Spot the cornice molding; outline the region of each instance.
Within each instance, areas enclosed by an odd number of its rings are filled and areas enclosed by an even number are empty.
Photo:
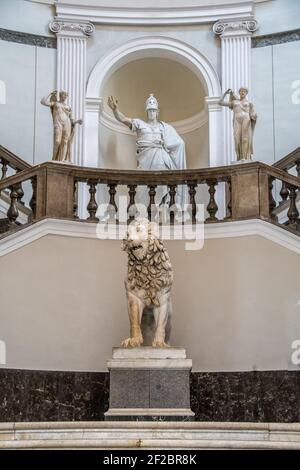
[[[192,6],[188,7],[180,6],[169,8],[161,7],[143,7],[137,8],[125,6],[119,7],[114,7],[79,5],[60,3],[56,3],[56,13],[61,18],[88,20],[96,24],[133,25],[176,25],[199,24],[214,22],[225,16],[233,19],[242,17],[250,19],[253,14],[254,0],[243,1],[208,5]]]
[[[88,222],[82,222],[52,219],[43,219],[11,234],[0,239],[0,257],[5,255],[31,243],[47,235],[55,235],[84,238],[93,239],[98,239],[97,224],[92,224]],[[211,224],[204,224],[204,239],[214,239],[231,238],[247,236],[260,236],[277,244],[295,253],[300,255],[300,237],[284,229],[265,221],[257,219],[242,221],[226,222]],[[174,234],[176,239],[182,239],[182,225],[174,226]],[[112,231],[107,233],[107,238],[116,240],[116,231],[112,225]],[[178,233],[176,238],[176,227],[178,227]]]
[[[58,34],[64,34],[68,35],[71,34],[81,35],[89,37],[94,33],[95,29],[94,25],[88,21],[75,21],[68,19],[63,19],[56,16],[49,24],[49,28],[53,33]]]

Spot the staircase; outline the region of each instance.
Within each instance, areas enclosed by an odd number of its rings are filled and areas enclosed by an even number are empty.
[[[9,231],[9,221],[7,217],[5,218],[0,218],[0,234],[2,234],[8,231]]]

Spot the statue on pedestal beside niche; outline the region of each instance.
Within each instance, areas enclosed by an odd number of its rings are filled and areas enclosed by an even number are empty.
[[[128,269],[125,281],[130,325],[130,337],[121,342],[124,348],[147,346],[150,338],[152,347],[162,348],[169,347],[169,340],[171,328],[171,315],[172,311],[171,296],[171,289],[173,281],[173,269],[168,254],[161,240],[156,236],[155,231],[156,224],[150,222],[146,219],[137,219],[129,225],[127,236],[123,241],[122,249],[128,253]],[[148,317],[143,325],[143,314]]]
[[[151,93],[145,105],[148,119],[147,123],[140,119],[134,119],[127,117],[119,110],[117,101],[112,96],[108,98],[108,105],[112,110],[116,119],[128,127],[137,134],[137,165],[139,170],[177,170],[186,168],[185,144],[183,140],[172,126],[158,119],[159,112],[158,101]],[[167,199],[168,191],[167,186],[159,186],[156,191],[157,203],[163,202]],[[149,199],[147,189],[138,194],[138,202],[145,205],[147,208]],[[182,208],[184,204],[184,191],[180,185],[177,189],[176,201]]]
[[[66,163],[72,163],[71,158],[71,146],[74,134],[76,124],[83,124],[81,119],[74,121],[71,116],[71,108],[65,102],[68,97],[68,93],[65,91],[59,91],[55,90],[46,97],[42,98],[41,103],[42,105],[50,107],[52,115],[54,128],[54,137],[53,156],[51,160]]]
[[[249,102],[247,98],[248,93],[248,89],[242,86],[239,91],[239,99],[230,88],[224,94],[222,98],[219,102],[220,105],[227,107],[233,111],[233,133],[235,145],[235,149],[238,161],[244,162],[251,161],[253,153],[253,136],[258,114],[255,113],[253,103]],[[229,101],[225,101],[226,95],[229,95]]]

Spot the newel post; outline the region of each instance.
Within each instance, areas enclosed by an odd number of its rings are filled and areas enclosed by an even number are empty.
[[[266,220],[270,219],[269,200],[269,183],[268,176],[265,170],[258,165],[254,166],[252,163],[250,167],[245,165],[239,169],[236,168],[231,180],[232,202],[232,220],[238,220],[256,218],[260,218]]]
[[[67,167],[60,168],[58,164],[52,166],[52,163],[48,163],[42,168],[41,168],[37,176],[36,189],[36,218],[46,217],[53,218],[74,219],[74,180],[73,176]]]

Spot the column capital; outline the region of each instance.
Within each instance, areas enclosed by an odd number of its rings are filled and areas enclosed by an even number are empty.
[[[49,28],[53,33],[69,36],[77,35],[82,36],[86,36],[88,37],[94,34],[95,29],[94,25],[88,21],[76,21],[58,17],[54,17],[49,24]]]
[[[258,28],[258,21],[253,17],[249,18],[244,19],[242,18],[231,20],[233,19],[226,19],[220,20],[213,25],[213,30],[216,35],[220,35],[222,37],[230,36],[232,37],[242,35],[250,35],[255,32]]]

